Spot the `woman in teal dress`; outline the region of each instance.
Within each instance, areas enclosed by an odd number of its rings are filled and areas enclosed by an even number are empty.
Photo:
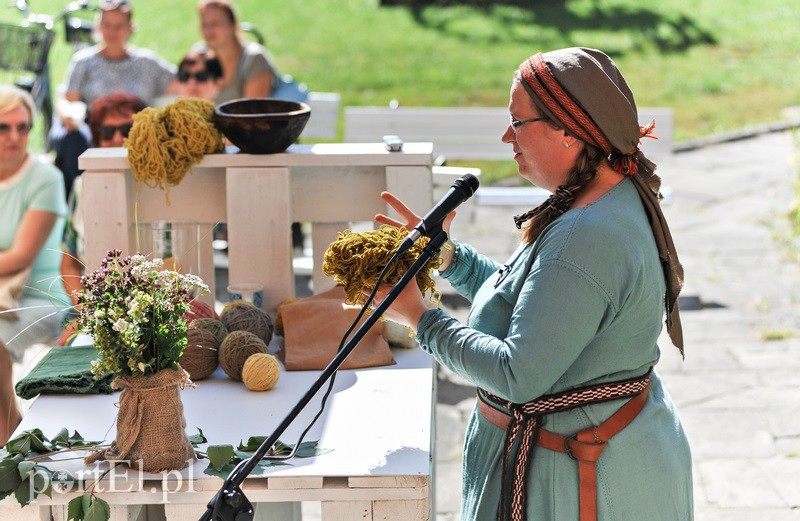
[[[663,314],[673,343],[683,352],[677,297],[684,277],[657,199],[659,183],[653,164],[638,149],[639,140],[650,133],[653,126],[639,127],[634,97],[612,60],[599,50],[572,48],[534,55],[520,66],[512,85],[509,106],[511,121],[501,139],[511,145],[521,176],[554,193],[542,206],[514,218],[518,227],[524,226],[521,245],[503,267],[466,245],[452,242],[442,252],[441,274],[473,302],[467,326],[438,309],[427,309],[416,285],[407,286],[386,315],[415,329],[421,346],[442,364],[479,387],[479,397],[468,426],[464,450],[462,520],[513,519],[576,521],[684,521],[693,519],[691,454],[677,411],[654,367],[659,358],[658,340]],[[420,218],[389,193],[382,194],[406,222],[378,215],[380,223],[413,227]],[[452,214],[443,225],[447,232]]]

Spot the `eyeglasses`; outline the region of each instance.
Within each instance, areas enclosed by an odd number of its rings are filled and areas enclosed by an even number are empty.
[[[195,78],[196,81],[200,83],[206,82],[212,78],[212,75],[207,71],[200,71],[195,73],[191,73],[187,71],[179,71],[177,78],[180,83],[187,83],[191,78]]]
[[[540,117],[529,119],[521,120],[517,120],[510,116],[510,125],[515,131],[524,124],[527,123],[539,121],[545,121],[549,118],[544,117]]]
[[[127,123],[117,126],[108,125],[106,126],[101,126],[99,129],[99,135],[102,140],[111,141],[118,130],[123,138],[127,138],[131,130],[133,123]]]
[[[13,128],[16,128],[17,133],[22,136],[27,136],[33,126],[29,123],[22,123],[14,126],[7,124],[0,124],[0,137],[6,137],[10,136]]]

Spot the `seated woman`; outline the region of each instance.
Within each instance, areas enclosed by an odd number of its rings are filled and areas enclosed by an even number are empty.
[[[203,50],[199,51],[191,51],[185,55],[178,67],[176,95],[186,98],[201,98],[213,102],[222,86],[223,74],[221,64],[212,51]]]
[[[223,75],[222,85],[214,101],[218,104],[235,99],[251,97],[269,97],[278,86],[279,78],[271,56],[263,46],[253,42],[244,42],[239,37],[237,20],[232,3],[227,0],[202,0],[198,7],[201,24],[201,31],[204,41],[192,50],[210,49],[214,51],[222,67]]]
[[[134,115],[148,106],[143,99],[126,92],[118,91],[99,98],[92,104],[89,121],[93,142],[100,147],[122,147],[131,129]],[[80,279],[84,272],[84,226],[80,201],[82,186],[82,176],[75,179],[72,193],[69,198],[69,213],[64,227],[63,240],[63,254],[61,260],[61,271],[64,285],[73,303],[78,304],[73,292],[82,290]],[[63,344],[77,332],[74,322],[63,331],[59,344]]]
[[[77,52],[69,64],[62,90],[64,94],[57,104],[56,109],[59,115],[51,133],[51,144],[56,153],[56,164],[64,174],[64,180],[68,193],[74,180],[79,174],[77,158],[90,144],[89,128],[75,120],[66,112],[70,102],[81,102],[89,106],[99,97],[119,90],[131,93],[152,104],[156,98],[174,86],[175,69],[173,65],[150,50],[137,48],[127,43],[134,29],[131,4],[126,0],[101,0],[98,5],[99,11],[96,28],[101,37],[99,44]]]
[[[0,85],[0,224],[0,277],[23,276],[26,269],[30,271],[15,318],[11,318],[11,313],[0,314],[0,445],[4,445],[22,417],[17,409],[12,384],[12,358],[20,360],[25,349],[33,344],[50,341],[58,336],[64,312],[70,305],[59,275],[59,245],[63,227],[63,218],[67,211],[61,174],[56,168],[35,158],[27,152],[29,134],[35,113],[34,102],[28,93],[12,86]]]

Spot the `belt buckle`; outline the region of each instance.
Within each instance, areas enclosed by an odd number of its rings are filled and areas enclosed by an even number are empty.
[[[565,451],[570,458],[578,462],[578,458],[573,455],[571,446],[570,445],[570,440],[577,442],[577,433],[572,435],[564,438],[564,447]]]

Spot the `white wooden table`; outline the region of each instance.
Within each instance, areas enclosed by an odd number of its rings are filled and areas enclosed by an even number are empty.
[[[385,189],[393,192],[420,214],[427,213],[432,203],[432,143],[405,143],[403,152],[388,153],[382,143],[292,145],[286,153],[269,155],[240,154],[233,146],[225,153],[206,156],[170,193],[171,206],[166,206],[164,192],[143,186],[138,191],[129,170],[126,150],[121,148],[90,149],[79,158],[80,168],[84,169],[83,194],[87,266],[94,270],[109,249],[119,248],[127,253],[136,251],[136,224],[173,220],[198,222],[201,226],[200,275],[211,287],[211,293],[205,297],[210,304],[214,294],[213,274],[212,225],[221,221],[228,224],[229,283],[255,282],[264,285],[263,308],[269,312],[275,310],[280,302],[295,295],[290,226],[292,222],[312,222],[313,282],[316,294],[334,284],[320,272],[324,252],[339,232],[355,221],[371,221],[376,213],[388,211],[378,194]]]
[[[323,415],[305,438],[319,441],[319,446],[333,451],[313,458],[291,460],[291,466],[271,466],[263,476],[248,478],[242,488],[251,502],[258,504],[259,519],[287,519],[286,502],[322,501],[322,520],[428,520],[431,512],[431,495],[434,377],[432,358],[418,348],[394,351],[396,366],[340,371]],[[249,392],[242,383],[230,379],[219,369],[210,379],[198,382],[198,387],[181,392],[189,435],[201,428],[211,444],[237,444],[255,435],[269,435],[318,375],[318,371],[284,372],[274,390],[262,393]],[[223,480],[203,474],[208,462],[203,460],[182,471],[163,474],[140,474],[121,465],[101,482],[98,495],[112,504],[112,521],[147,520],[147,505],[163,504],[167,521],[197,520]],[[52,438],[63,426],[91,440],[114,439],[118,394],[110,395],[50,395],[37,397],[16,433],[36,427]],[[66,521],[66,504],[77,495],[78,486],[69,493],[54,493],[52,499],[42,496],[37,503],[22,510],[11,496],[0,503],[0,519],[41,520],[50,519]],[[318,409],[321,391],[280,439],[293,444]],[[46,464],[55,469],[63,469],[75,475],[91,468],[107,468],[107,462],[87,469],[79,459]],[[278,507],[272,513],[270,503]]]

